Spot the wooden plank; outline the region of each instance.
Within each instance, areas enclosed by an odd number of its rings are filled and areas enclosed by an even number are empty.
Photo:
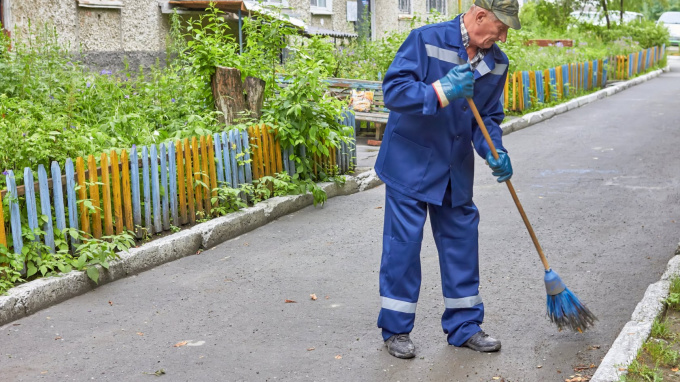
[[[109,172],[108,157],[106,153],[102,153],[100,162],[102,171],[102,200],[103,204],[104,226],[104,235],[110,236],[114,234],[113,225],[113,214],[111,204],[111,184]]]
[[[78,157],[76,160],[76,166],[78,189],[78,201],[80,204],[80,222],[81,230],[87,235],[91,234],[90,224],[89,217],[89,212],[87,208],[84,203],[85,200],[87,200],[87,191],[85,178],[84,161],[82,157]]]
[[[228,137],[226,132],[222,132],[222,148],[225,170],[225,183],[230,187],[235,188],[236,186],[233,181],[231,161],[231,152]]]
[[[214,154],[216,158],[217,163],[216,164],[217,180],[220,186],[222,186],[225,180],[224,175],[224,169],[222,153],[222,143],[220,138],[220,134],[216,133],[214,135],[213,142]]]
[[[53,181],[53,203],[55,211],[56,228],[62,232],[66,227],[65,217],[64,198],[62,184],[62,177],[61,170],[59,166],[58,162],[54,161],[51,164],[51,173]],[[0,202],[0,206],[2,205]]]
[[[276,168],[275,172],[278,173],[283,171],[282,159],[281,146],[280,142],[278,138],[278,131],[276,130],[272,130],[273,134],[273,141],[275,150],[274,155],[276,159]],[[246,141],[248,140],[244,140],[244,142]]]
[[[4,249],[9,249],[8,246],[7,242],[5,226],[4,217],[4,210],[2,200],[2,195],[0,195],[0,245],[4,246],[6,248]]]
[[[119,165],[120,165],[117,153],[114,149],[110,151],[111,169],[113,205],[113,210],[115,229],[115,233],[119,234],[123,233],[124,227],[121,187],[120,170]]]
[[[152,214],[154,229],[156,233],[162,232],[162,227],[160,193],[158,149],[156,145],[152,144],[150,147],[150,170],[151,180],[150,184],[151,186],[152,206],[153,210]]]
[[[252,167],[253,179],[258,179],[261,177],[260,172],[259,145],[257,141],[257,132],[258,126],[249,126],[248,129],[248,133],[251,144],[250,146],[252,151]]]
[[[96,161],[93,155],[89,155],[88,158],[89,180],[89,189],[91,202],[94,207],[92,215],[92,229],[93,237],[98,239],[102,237],[101,208],[99,189],[98,181],[97,166]]]
[[[204,207],[206,216],[210,215],[210,184],[208,158],[208,149],[205,135],[200,137],[201,167],[201,180],[203,184],[201,187]]]
[[[217,179],[215,163],[215,147],[212,136],[208,136],[206,141],[208,146],[208,163],[210,179],[210,193],[211,197],[207,204],[211,206],[211,208],[217,206],[217,203],[212,204],[212,198],[217,198]]]
[[[132,185],[132,179],[127,151],[122,149],[121,153],[122,175],[121,173],[122,186],[122,193],[124,216],[124,226],[127,231],[134,232],[137,237],[141,237],[139,231],[135,226],[137,217],[135,214],[135,208],[133,204],[133,199],[134,193]],[[136,156],[136,149],[133,145],[132,155]],[[138,182],[138,177],[136,177],[137,193],[139,193]],[[137,198],[136,201],[137,206],[139,205],[139,201]],[[141,212],[139,218],[141,221]],[[137,166],[131,166],[135,168]]]
[[[238,179],[238,185],[245,183],[245,178],[244,171],[245,169],[243,164],[241,164],[243,160],[242,143],[240,137],[240,132],[237,130],[230,130],[232,142],[235,142],[236,148],[236,153],[235,158],[237,159]]]
[[[76,194],[76,187],[74,166],[72,161],[69,157],[65,163],[66,180],[65,178],[69,221],[69,227],[76,230],[79,230],[78,217],[78,208]],[[72,236],[70,240],[73,249],[80,242]]]
[[[7,170],[6,180],[8,193],[12,196],[9,199],[10,226],[13,240],[13,250],[15,254],[21,254],[23,247],[22,232],[20,211],[17,196],[17,189],[14,175],[12,170]],[[22,271],[22,275],[25,271],[25,265]]]
[[[25,200],[27,207],[27,219],[29,228],[32,232],[39,228],[37,208],[36,207],[36,199],[35,192],[33,187],[31,187],[34,182],[32,171],[28,168],[24,168],[24,184],[26,188]],[[38,241],[38,236],[34,237],[34,241]]]
[[[506,73],[506,80],[504,86],[504,94],[503,92],[504,101],[503,106],[504,104],[505,108],[509,108],[509,77]]]
[[[175,141],[176,159],[177,174],[178,184],[178,192],[179,210],[180,220],[181,224],[187,224],[188,220],[187,211],[187,201],[185,193],[185,186],[186,182],[185,173],[185,168],[183,156],[182,141]],[[178,226],[180,224],[174,223]]]
[[[266,125],[261,125],[260,129],[262,138],[262,146],[263,170],[264,174],[268,176],[272,175],[271,160],[271,156],[269,146],[270,146],[269,141],[269,136]]]
[[[193,179],[194,179],[192,174],[193,170],[191,157],[192,155],[190,144],[188,139],[185,139],[184,142],[185,161],[186,181],[187,192],[188,196],[187,203],[188,208],[189,220],[192,224],[196,222],[196,216],[194,194]]]
[[[238,188],[239,182],[239,167],[237,161],[237,153],[236,149],[237,149],[233,132],[233,130],[228,132],[229,140],[229,154],[231,162],[231,172],[233,188]]]
[[[139,169],[138,162],[138,154],[136,146],[133,144],[130,155],[130,171],[131,191],[133,215],[133,229],[137,238],[142,238],[142,223],[141,200],[141,190]]]
[[[191,145],[193,162],[193,167],[192,178],[194,193],[196,209],[196,214],[200,215],[202,219],[204,217],[203,200],[203,192],[202,188],[198,182],[201,180],[201,162],[199,154],[199,148],[198,141],[196,137],[192,137],[191,141]]]
[[[518,106],[517,81],[518,83],[517,76],[517,72],[516,72],[512,74],[512,82],[513,90],[512,88],[513,93],[512,106],[512,110],[518,110]]]
[[[252,171],[250,149],[248,132],[244,129],[241,133],[241,137],[243,144],[244,152],[245,156],[244,157],[246,162],[245,167],[246,183],[252,184]]]
[[[51,201],[49,190],[47,173],[43,165],[41,163],[38,167],[38,177],[40,188],[40,194],[41,214],[46,217],[45,221],[43,222],[44,240],[46,246],[50,248],[51,253],[55,253],[55,244],[52,217],[52,209],[50,201]],[[2,207],[0,204],[0,210]]]
[[[166,147],[163,142],[160,146],[160,172],[161,199],[162,221],[162,230],[169,230],[170,228],[169,198],[168,179],[167,159],[166,152]],[[172,162],[172,158],[170,161]]]
[[[168,149],[169,177],[169,200],[173,225],[179,227],[181,224],[179,220],[178,207],[178,200],[177,167],[175,143],[173,142],[168,142],[167,145]]]
[[[152,235],[154,231],[151,214],[152,203],[151,196],[151,183],[149,167],[149,160],[148,149],[146,146],[142,146],[142,181],[143,185],[144,205],[144,217],[145,227],[148,235]]]

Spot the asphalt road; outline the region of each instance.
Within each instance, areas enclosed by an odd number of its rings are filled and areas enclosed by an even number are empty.
[[[102,287],[0,328],[0,380],[5,381],[163,380],[170,381],[495,381],[564,381],[580,366],[597,365],[629,318],[648,285],[658,280],[680,239],[680,65],[674,64],[673,71],[623,92],[505,137],[515,172],[513,182],[553,268],[600,319],[595,328],[584,334],[557,331],[546,317],[542,267],[505,186],[495,183],[482,160],[477,160],[475,200],[481,212],[480,238],[481,290],[486,309],[485,331],[504,341],[502,351],[491,355],[448,346],[439,324],[443,306],[436,249],[428,225],[422,250],[423,280],[413,337],[419,357],[406,361],[393,358],[385,351],[376,322],[379,307],[378,282],[385,186],[345,197],[332,198],[323,208],[309,207],[200,254],[185,258]]]

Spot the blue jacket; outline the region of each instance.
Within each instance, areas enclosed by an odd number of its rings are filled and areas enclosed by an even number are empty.
[[[481,157],[485,158],[489,148],[465,99],[455,100],[445,107],[440,109],[436,94],[431,84],[446,75],[454,66],[467,63],[468,57],[462,42],[459,15],[451,21],[429,25],[413,30],[399,49],[385,76],[383,84],[384,102],[390,113],[375,166],[376,173],[389,186],[401,193],[425,202],[441,205],[450,179],[452,186],[452,206],[461,205],[472,200],[474,176],[474,148]],[[477,67],[474,76],[474,100],[496,147],[505,151],[502,144],[500,124],[504,118],[503,107],[500,100],[507,76],[508,58],[495,43]]]

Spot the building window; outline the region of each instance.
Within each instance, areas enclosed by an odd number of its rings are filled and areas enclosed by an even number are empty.
[[[312,14],[328,15],[332,15],[332,0],[310,0],[311,9],[310,10]]]
[[[410,14],[412,13],[411,8],[411,0],[399,0],[399,13],[402,14]]]
[[[432,10],[434,10],[444,15],[446,14],[446,4],[445,0],[427,0],[426,5],[427,3],[427,8],[428,12],[432,12]]]

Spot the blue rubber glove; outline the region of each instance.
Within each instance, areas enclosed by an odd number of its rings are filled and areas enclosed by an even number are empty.
[[[432,84],[440,102],[440,107],[446,107],[452,100],[459,98],[472,98],[474,94],[474,76],[470,66],[468,63],[456,66],[449,71],[445,76]]]
[[[512,177],[513,172],[511,162],[509,157],[507,153],[499,149],[495,149],[499,157],[497,161],[490,150],[488,154],[487,153],[486,159],[488,166],[493,170],[492,175],[496,176],[499,183],[508,180]]]

